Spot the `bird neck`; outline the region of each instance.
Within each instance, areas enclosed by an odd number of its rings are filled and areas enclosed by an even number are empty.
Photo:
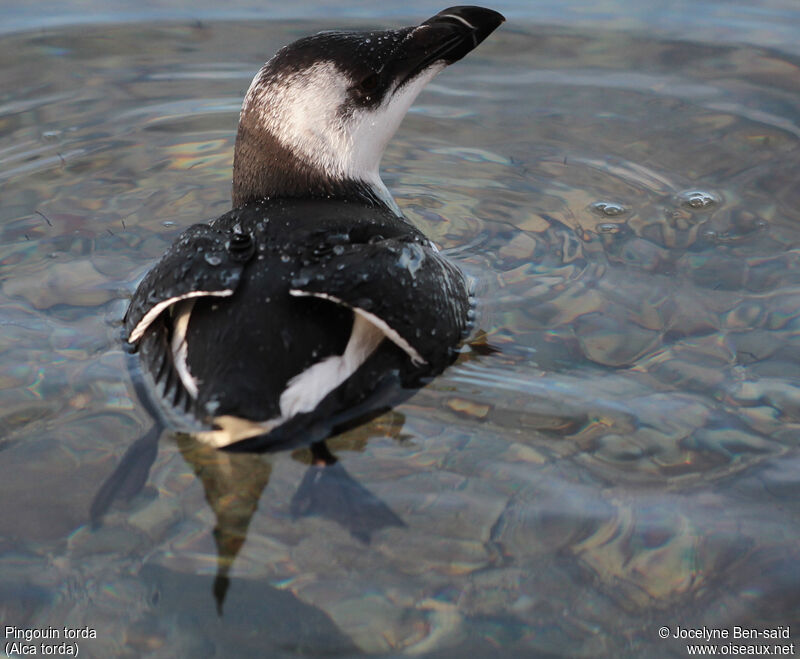
[[[333,177],[316,167],[282,144],[276,137],[245,110],[240,119],[234,151],[232,199],[234,208],[262,199],[300,198],[333,199],[355,201],[388,209],[399,214],[396,204],[378,175],[369,181]]]

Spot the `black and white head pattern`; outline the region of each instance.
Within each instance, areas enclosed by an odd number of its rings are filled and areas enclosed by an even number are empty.
[[[296,41],[277,52],[256,75],[246,95],[241,114],[234,169],[234,206],[265,196],[295,195],[295,190],[329,197],[338,184],[351,181],[363,183],[385,202],[392,200],[377,173],[384,149],[418,94],[435,75],[474,48],[503,20],[499,14],[474,7],[456,7],[444,11],[418,26],[372,32],[324,32]]]

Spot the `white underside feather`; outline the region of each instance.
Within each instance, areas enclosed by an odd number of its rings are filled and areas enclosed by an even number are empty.
[[[381,330],[357,313],[354,317],[352,331],[344,353],[340,356],[331,356],[313,365],[290,380],[280,399],[281,416],[288,418],[300,413],[312,411],[322,400],[327,395],[351,376],[366,360],[374,351],[385,336]]]
[[[353,328],[343,355],[328,357],[313,365],[290,380],[280,398],[281,416],[263,421],[254,421],[229,415],[217,417],[213,420],[220,430],[197,433],[198,440],[215,447],[224,447],[245,439],[270,432],[297,414],[313,411],[326,396],[352,376],[376,349],[384,338],[391,340],[408,353],[414,363],[425,363],[418,352],[383,321],[373,314],[358,308],[352,308],[354,313]],[[344,302],[330,295],[291,290],[291,295],[319,297],[346,306]]]
[[[191,396],[196,399],[198,395],[198,382],[190,373],[187,362],[188,348],[186,337],[190,316],[195,303],[194,299],[178,302],[173,319],[173,331],[171,343],[171,349],[173,357],[173,362],[184,387]]]

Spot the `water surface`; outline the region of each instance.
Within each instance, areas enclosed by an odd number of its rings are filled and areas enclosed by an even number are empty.
[[[190,21],[63,27],[4,35],[0,41],[0,456],[0,606],[4,625],[93,627],[99,638],[81,643],[82,656],[361,656],[686,656],[682,643],[658,639],[658,627],[772,627],[800,622],[798,430],[800,426],[800,191],[800,60],[774,3],[764,3],[751,34],[740,21],[734,40],[721,12],[710,40],[654,29],[660,18],[607,15],[594,29],[567,13],[551,25],[528,14],[508,23],[474,53],[434,81],[417,102],[384,157],[384,177],[405,213],[479,281],[478,346],[465,347],[458,363],[396,410],[329,442],[341,462],[326,473],[309,467],[307,452],[245,457],[207,450],[187,437],[164,434],[144,492],[112,511],[98,531],[87,526],[89,502],[127,447],[152,424],[131,388],[119,337],[121,316],[135,284],[184,227],[228,210],[233,141],[241,97],[258,66],[279,46],[309,32],[343,25],[323,20]],[[375,26],[386,21],[349,18],[347,26]]]

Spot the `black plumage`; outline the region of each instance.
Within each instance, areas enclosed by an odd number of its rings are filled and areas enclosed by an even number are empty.
[[[231,415],[257,421],[279,417],[279,399],[289,380],[324,358],[343,354],[351,332],[354,307],[375,314],[408,341],[425,361],[419,365],[393,343],[386,339],[343,390],[352,393],[332,406],[329,415],[360,401],[351,389],[371,391],[377,363],[402,386],[415,386],[421,377],[436,374],[453,360],[455,347],[468,328],[470,298],[466,280],[455,266],[439,254],[420,231],[387,209],[345,201],[267,200],[229,212],[208,225],[196,225],[186,230],[142,282],[125,317],[129,335],[140,323],[148,310],[161,302],[204,291],[215,293],[232,290],[226,297],[212,295],[195,297],[187,338],[189,371],[201,383],[195,400],[182,385],[171,354],[172,318],[166,309],[142,335],[139,352],[169,416],[189,414],[211,428],[214,416]],[[303,295],[292,295],[289,291],[330,294],[345,304]],[[236,243],[249,245],[247,253],[236,253]]]

